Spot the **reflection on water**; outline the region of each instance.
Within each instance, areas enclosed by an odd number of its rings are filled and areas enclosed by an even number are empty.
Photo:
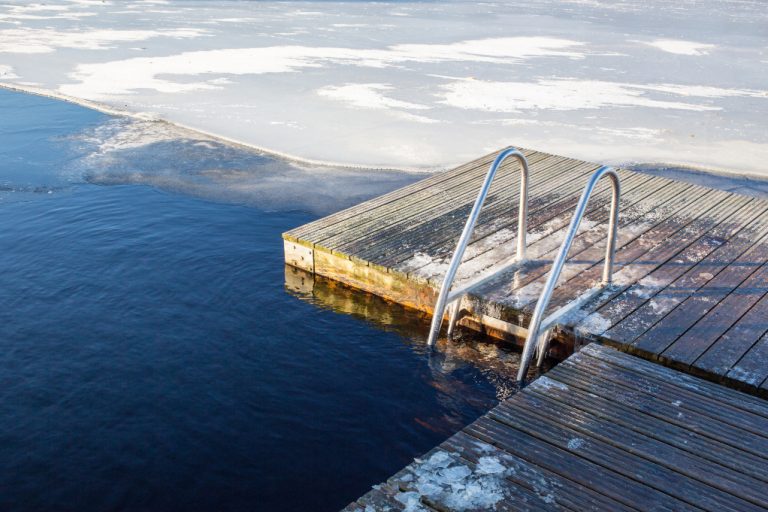
[[[363,319],[379,328],[397,333],[405,337],[414,351],[429,357],[430,368],[433,368],[436,380],[456,369],[469,365],[481,372],[484,378],[496,388],[496,397],[500,400],[506,399],[519,389],[514,378],[519,366],[520,352],[503,342],[495,343],[485,337],[463,329],[458,329],[454,340],[448,341],[444,338],[439,339],[434,350],[430,350],[426,344],[431,317],[423,312],[410,309],[368,293],[353,289],[333,280],[311,274],[302,270],[286,265],[285,270],[286,290],[300,299],[330,310]]]
[[[493,345],[456,342],[429,356],[423,343],[427,323],[419,315],[368,296],[354,296],[342,287],[312,283],[311,292],[286,293],[281,232],[310,221],[332,202],[302,204],[299,188],[324,180],[326,176],[202,140],[163,138],[168,134],[126,134],[118,120],[65,103],[0,91],[0,180],[8,190],[0,195],[0,502],[0,510],[29,511],[183,510],[188,511],[235,510],[330,511],[339,509],[496,404],[507,393],[515,357]],[[358,194],[377,194],[399,182],[358,179]],[[230,193],[241,176],[256,189],[237,197]],[[335,207],[343,206],[348,191],[338,187]],[[343,175],[330,173],[331,188]],[[272,194],[285,201],[261,202]]]

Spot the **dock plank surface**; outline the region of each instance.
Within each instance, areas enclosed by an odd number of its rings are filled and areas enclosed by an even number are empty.
[[[664,364],[768,397],[768,201],[619,168],[622,187],[614,284],[557,326],[555,349],[567,354],[573,346],[592,341],[600,341]],[[431,313],[437,290],[485,174],[497,152],[285,233],[287,263]],[[523,268],[502,272],[473,289],[461,302],[461,323],[515,341],[527,326],[554,257],[561,244],[581,191],[597,164],[524,149],[530,168],[528,232],[529,263]],[[515,254],[520,175],[518,163],[510,160],[502,166],[488,196],[458,274],[455,286],[469,283],[510,263]],[[598,283],[602,269],[611,191],[606,181],[597,186],[547,311],[565,306]]]
[[[735,511],[768,510],[768,402],[598,344],[592,343],[462,430],[344,509],[348,512],[391,510],[515,510],[617,511],[622,510],[688,510]]]

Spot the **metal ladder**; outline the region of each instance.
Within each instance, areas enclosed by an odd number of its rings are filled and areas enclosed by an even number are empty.
[[[517,379],[523,386],[535,347],[538,353],[537,365],[541,366],[548,349],[551,330],[559,320],[569,313],[577,309],[600,293],[611,284],[615,254],[620,195],[620,179],[614,168],[604,165],[592,175],[581,196],[569,226],[566,237],[549,272],[547,280],[536,304],[528,329],[528,335],[523,350]],[[543,319],[543,314],[549,302],[586,209],[587,204],[598,181],[605,176],[609,176],[612,186],[612,195],[608,236],[603,273],[601,282],[574,300]]]
[[[523,385],[535,348],[538,353],[537,365],[541,365],[547,352],[552,330],[563,317],[584,305],[611,284],[615,254],[620,194],[620,179],[614,168],[602,165],[591,177],[580,198],[563,242],[555,259],[537,303],[528,329],[517,378]],[[433,346],[439,334],[447,304],[452,303],[447,335],[450,339],[458,317],[461,297],[473,288],[502,272],[525,264],[528,196],[528,164],[523,154],[513,147],[501,152],[491,165],[463,230],[443,281],[434,309],[428,341],[428,346]],[[521,184],[516,258],[510,263],[457,290],[450,290],[491,184],[501,163],[509,156],[517,157],[521,165]],[[608,235],[602,279],[600,283],[545,318],[543,316],[564,265],[594,189],[600,179],[607,175],[611,181],[612,193]]]
[[[433,346],[439,334],[447,304],[454,302],[450,316],[447,337],[451,337],[458,316],[461,299],[470,289],[486,281],[498,273],[521,265],[525,262],[528,200],[528,180],[529,176],[527,160],[521,152],[514,148],[508,148],[500,153],[491,165],[465,225],[443,281],[434,309],[428,341],[428,346]],[[521,168],[520,201],[518,219],[518,229],[516,257],[509,265],[504,265],[491,274],[485,276],[481,279],[456,290],[451,290],[452,285],[470,238],[491,185],[499,167],[509,157],[518,158]]]

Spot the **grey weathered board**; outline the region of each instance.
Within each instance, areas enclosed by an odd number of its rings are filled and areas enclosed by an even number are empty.
[[[345,508],[345,512],[416,510],[574,511],[675,510],[743,511],[768,509],[768,401],[649,362],[593,342],[491,411]]]
[[[687,371],[734,385],[755,393],[768,395],[768,201],[621,169],[622,194],[614,285],[558,327],[557,338],[567,346],[576,342],[598,340]],[[431,312],[436,292],[465,221],[495,153],[284,233],[287,263],[385,297],[408,306]],[[484,330],[493,335],[507,337],[526,327],[542,286],[587,179],[599,165],[525,149],[530,165],[530,187],[528,247],[530,262],[523,270],[502,272],[462,300],[463,324]],[[512,260],[515,248],[519,178],[518,162],[511,161],[502,167],[489,195],[459,273],[457,284],[470,281]],[[603,261],[610,194],[607,182],[597,187],[550,304],[548,312],[570,302],[599,281]]]

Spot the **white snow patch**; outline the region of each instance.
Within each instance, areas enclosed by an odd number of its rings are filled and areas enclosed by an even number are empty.
[[[567,79],[541,79],[534,82],[499,82],[470,79],[457,81],[442,86],[442,103],[458,108],[494,112],[517,112],[529,110],[549,110],[560,111],[594,109],[609,107],[643,107],[697,111],[721,110],[716,106],[653,99],[646,96],[644,90],[649,90],[648,86],[615,82],[566,78]],[[673,88],[668,88],[665,92],[676,94]]]
[[[665,39],[658,39],[654,41],[643,43],[666,52],[680,55],[697,56],[707,55],[711,49],[715,48],[715,45],[711,44],[694,42],[681,40]]]
[[[744,97],[749,98],[763,98],[768,97],[768,91],[764,90],[714,87],[710,86],[694,85],[666,84],[651,84],[647,85],[633,84],[632,88],[648,91],[666,93],[685,97],[714,98]]]
[[[4,80],[15,79],[20,78],[15,73],[13,67],[8,65],[4,65],[0,64],[0,80]]]
[[[280,46],[226,49],[190,52],[154,58],[137,58],[93,64],[80,64],[70,76],[81,83],[64,85],[59,88],[62,93],[93,99],[106,98],[140,89],[153,89],[160,92],[182,92],[215,88],[208,82],[181,83],[158,78],[158,75],[234,74],[238,75],[294,72],[304,68],[317,68],[332,64],[382,68],[405,62],[435,63],[464,61],[501,63],[543,56],[569,56],[575,58],[581,55],[561,50],[581,43],[562,39],[514,37],[463,41],[450,44],[399,44],[381,50],[332,47]],[[19,48],[31,47],[28,42],[23,46],[17,36]],[[52,44],[49,37],[45,37],[46,44]]]
[[[439,62],[454,61],[505,62],[528,59],[535,57],[566,57],[574,59],[583,59],[585,54],[572,49],[582,46],[582,42],[560,38],[542,37],[504,37],[462,41],[448,44],[402,44],[391,47],[395,61]]]
[[[583,447],[586,443],[585,439],[579,438],[573,438],[568,441],[567,445],[568,449],[573,450],[577,450]]]
[[[351,83],[340,86],[329,86],[322,88],[317,91],[320,96],[344,102],[353,107],[367,109],[388,109],[395,108],[404,109],[423,110],[431,108],[424,105],[398,100],[386,96],[381,92],[393,89],[392,85],[379,83],[361,83],[355,84]]]
[[[196,38],[205,34],[204,30],[192,28],[178,29],[169,29],[161,31],[149,30],[133,30],[101,29],[86,31],[72,31],[66,32],[48,28],[18,28],[12,29],[0,30],[0,53],[16,53],[33,54],[54,52],[58,48],[69,48],[85,50],[106,50],[112,48],[115,43],[142,41],[159,37],[165,37],[179,39]]]

